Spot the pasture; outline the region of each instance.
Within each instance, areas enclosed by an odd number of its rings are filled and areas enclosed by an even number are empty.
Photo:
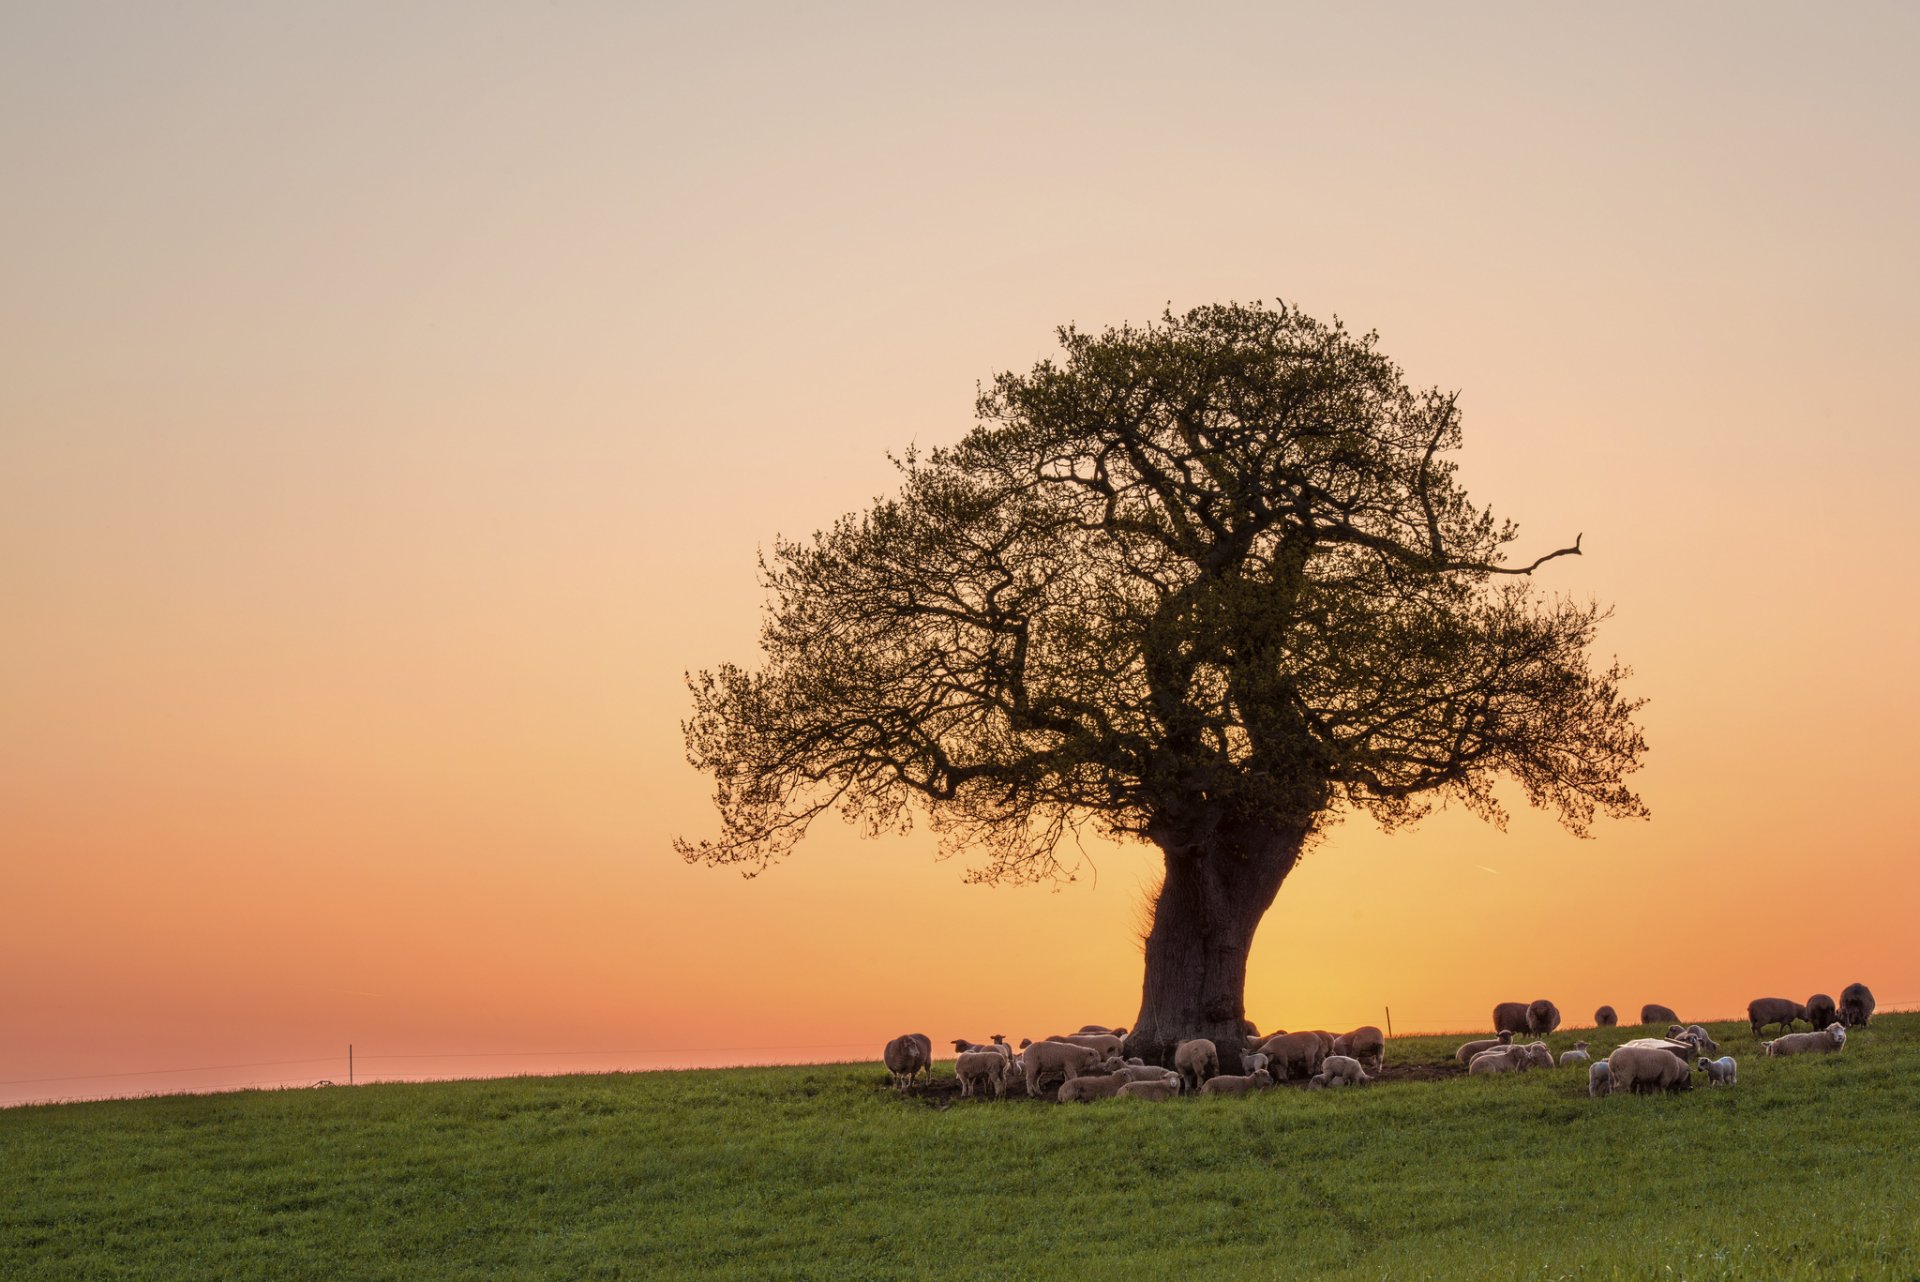
[[[1837,1055],[1766,1061],[1742,1022],[1708,1025],[1741,1066],[1738,1086],[1665,1097],[1587,1098],[1584,1067],[1468,1080],[1450,1060],[1460,1037],[1397,1039],[1388,1045],[1389,1080],[1370,1089],[1323,1092],[1279,1088],[1250,1097],[1063,1106],[1033,1101],[961,1102],[896,1094],[877,1064],[382,1085],[29,1107],[0,1112],[0,1277],[24,1281],[117,1279],[621,1279],[1164,1278],[1911,1279],[1920,1275],[1920,1014],[1881,1014]],[[1590,1034],[1565,1028],[1549,1039],[1557,1051]],[[1643,1030],[1619,1029],[1593,1041],[1600,1051]]]

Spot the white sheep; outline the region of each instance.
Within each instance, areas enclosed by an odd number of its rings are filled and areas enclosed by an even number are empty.
[[[1843,1049],[1847,1038],[1845,1026],[1835,1021],[1825,1029],[1806,1033],[1789,1034],[1761,1044],[1765,1053],[1769,1057],[1782,1057],[1807,1053],[1832,1053]]]
[[[1066,1080],[1072,1080],[1091,1071],[1098,1058],[1093,1050],[1071,1044],[1049,1041],[1030,1044],[1023,1048],[1020,1061],[1028,1093],[1036,1098],[1040,1096],[1039,1084],[1044,1077],[1063,1075]]]
[[[1216,1044],[1207,1038],[1183,1040],[1176,1047],[1174,1062],[1187,1090],[1193,1092],[1200,1090],[1205,1081],[1219,1070],[1219,1059]]]
[[[1589,1095],[1596,1098],[1611,1094],[1613,1089],[1613,1077],[1610,1063],[1604,1059],[1591,1064],[1589,1070]]]
[[[1359,1060],[1352,1056],[1336,1054],[1327,1056],[1322,1062],[1321,1074],[1327,1078],[1327,1084],[1332,1085],[1337,1078],[1342,1084],[1361,1086],[1370,1084],[1373,1079],[1365,1072]]]
[[[1071,1078],[1060,1087],[1056,1098],[1062,1103],[1114,1097],[1130,1081],[1125,1075],[1090,1075]]]
[[[1215,1075],[1208,1078],[1201,1087],[1201,1093],[1209,1095],[1232,1094],[1243,1094],[1272,1085],[1272,1077],[1263,1069],[1247,1075]]]
[[[1256,1051],[1244,1054],[1242,1058],[1243,1070],[1249,1074],[1256,1071],[1268,1068],[1269,1056]]]
[[[1589,1043],[1581,1041],[1575,1043],[1573,1048],[1561,1054],[1558,1061],[1559,1067],[1566,1067],[1581,1062],[1589,1062],[1591,1058],[1587,1048]]]
[[[1732,1056],[1723,1056],[1714,1060],[1703,1056],[1698,1059],[1699,1067],[1707,1072],[1710,1086],[1733,1085],[1737,1083],[1737,1064]]]
[[[1003,1080],[1008,1070],[1008,1060],[992,1050],[976,1050],[961,1053],[956,1060],[956,1077],[961,1085],[962,1098],[974,1096],[982,1082],[993,1084],[997,1096],[1004,1096]]]

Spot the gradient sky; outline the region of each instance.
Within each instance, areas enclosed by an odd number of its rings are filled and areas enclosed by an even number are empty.
[[[1134,918],[1152,862],[1144,850],[1090,845],[1082,879],[1057,891],[967,888],[921,837],[869,843],[832,820],[758,881],[680,863],[669,840],[715,829],[708,785],[683,760],[684,670],[754,658],[757,548],[819,528],[891,486],[885,452],[963,434],[977,381],[1047,355],[1058,323],[1096,327],[1217,300],[1281,297],[1380,337],[1414,383],[1461,390],[1469,493],[1520,523],[1529,552],[1584,536],[1585,557],[1552,562],[1541,586],[1615,604],[1601,646],[1633,664],[1653,752],[1635,781],[1655,816],[1577,841],[1524,811],[1504,834],[1452,813],[1390,838],[1349,820],[1290,879],[1254,946],[1249,1013],[1264,1025],[1477,1028],[1495,1000],[1552,996],[1571,1014],[1660,1000],[1695,1018],[1866,980],[1886,1003],[1920,1002],[1913,791],[1920,458],[1911,371],[1920,336],[1920,14],[1908,6],[1125,6],[638,6],[587,4],[8,4],[0,20],[0,1101],[343,1076],[404,1076],[869,1056],[892,1034],[1039,1036],[1087,1021],[1131,1022],[1141,979]]]

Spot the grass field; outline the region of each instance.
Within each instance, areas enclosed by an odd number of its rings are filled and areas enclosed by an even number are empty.
[[[1066,1106],[1017,1101],[934,1106],[890,1092],[878,1064],[391,1085],[60,1105],[0,1111],[0,1279],[483,1279],[1242,1278],[1916,1279],[1920,1264],[1920,1015],[1885,1015],[1853,1037],[1841,1055],[1765,1061],[1743,1025],[1710,1026],[1742,1066],[1739,1086],[1671,1097],[1588,1099],[1583,1070],[1393,1083],[1341,1093],[1278,1089],[1250,1098]],[[1393,1041],[1388,1063],[1448,1063],[1453,1037]]]

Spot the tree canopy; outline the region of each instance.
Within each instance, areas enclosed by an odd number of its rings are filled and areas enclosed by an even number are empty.
[[[787,852],[816,815],[835,807],[876,832],[909,824],[916,802],[983,880],[1019,882],[1062,874],[1061,838],[1084,822],[1116,836],[1203,832],[1225,821],[1321,822],[1344,807],[1397,827],[1450,800],[1500,822],[1493,784],[1504,775],[1582,834],[1596,814],[1645,813],[1622,779],[1645,749],[1617,664],[1595,670],[1587,656],[1602,609],[1531,591],[1527,576],[1574,545],[1511,564],[1515,528],[1471,503],[1454,476],[1462,428],[1454,394],[1410,388],[1376,343],[1285,305],[1211,305],[1143,327],[1060,331],[1062,358],[998,377],[978,396],[978,426],[957,445],[903,456],[900,491],[805,541],[779,540],[762,568],[770,600],[758,671],[727,665],[691,678],[696,713],[684,727],[692,763],[716,777],[721,838],[679,845],[686,858],[756,871]]]

